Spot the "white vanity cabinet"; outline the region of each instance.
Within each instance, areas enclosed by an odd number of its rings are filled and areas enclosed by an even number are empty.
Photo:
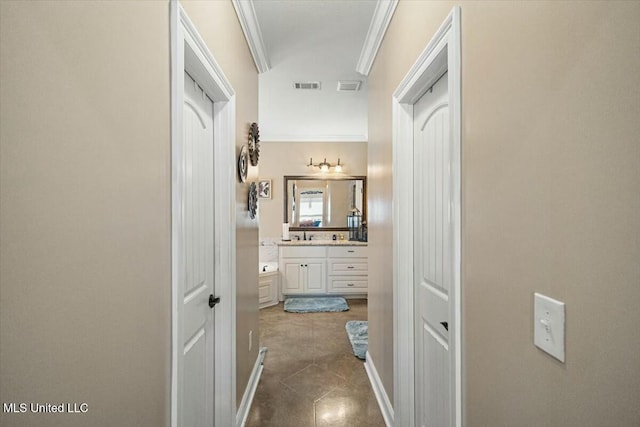
[[[279,262],[281,274],[281,288],[283,294],[303,294],[326,293],[326,247],[322,246],[312,246],[304,247],[288,246],[286,247],[280,247],[280,258]]]
[[[290,258],[283,260],[283,274],[284,278],[283,285],[283,293],[288,294],[311,293],[326,293],[325,278],[326,261],[324,259],[308,258]]]
[[[281,276],[281,291],[282,295],[303,294],[367,294],[368,261],[367,248],[363,246],[331,245],[303,246],[289,245],[287,246],[280,246],[279,261]]]

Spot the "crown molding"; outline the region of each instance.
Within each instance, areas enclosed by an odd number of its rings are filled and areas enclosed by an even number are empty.
[[[378,0],[364,44],[355,70],[362,75],[368,76],[371,70],[372,66],[397,5],[399,0]]]
[[[261,142],[341,142],[345,143],[350,142],[368,142],[368,139],[366,135],[293,135],[274,135],[264,134],[261,138]]]
[[[267,71],[271,68],[267,52],[263,39],[259,23],[254,9],[253,0],[232,0],[232,3],[244,34],[257,69],[259,73],[263,73]]]

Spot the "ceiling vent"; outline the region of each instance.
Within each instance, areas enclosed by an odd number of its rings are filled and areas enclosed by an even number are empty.
[[[293,85],[294,85],[294,89],[313,90],[320,90],[321,86],[320,82],[294,82]]]
[[[338,81],[337,91],[339,91],[354,92],[359,90],[361,85],[361,81],[357,80],[353,80],[351,81]]]

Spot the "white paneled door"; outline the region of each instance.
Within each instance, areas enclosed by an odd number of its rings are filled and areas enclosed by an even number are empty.
[[[450,126],[448,95],[448,77],[446,73],[414,106],[414,303],[415,323],[414,327],[415,353],[415,418],[417,426],[442,427],[451,425],[452,383],[451,367],[454,363],[452,348],[454,334],[450,320],[454,309],[450,295],[453,287],[454,243],[452,216],[453,201],[451,160],[453,155]]]
[[[214,426],[214,317],[213,305],[214,285],[214,227],[213,112],[213,102],[186,72],[184,79],[183,146],[181,170],[182,195],[181,208],[183,229],[182,234],[181,256],[183,265],[181,281],[182,313],[182,332],[183,344],[182,367],[182,408],[179,426]]]

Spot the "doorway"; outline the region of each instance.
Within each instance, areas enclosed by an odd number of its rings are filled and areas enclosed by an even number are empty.
[[[180,4],[172,0],[171,5],[171,160],[172,182],[172,353],[171,384],[171,426],[176,427],[184,425],[234,425],[236,416],[235,363],[235,219],[232,215],[235,187],[234,150],[235,97],[233,89]]]
[[[462,426],[461,361],[461,173],[460,150],[461,139],[460,66],[460,8],[456,7],[450,13],[393,95],[394,235],[394,276],[395,312],[394,333],[397,338],[395,350],[394,373],[396,379],[394,412],[396,425],[427,425]]]

